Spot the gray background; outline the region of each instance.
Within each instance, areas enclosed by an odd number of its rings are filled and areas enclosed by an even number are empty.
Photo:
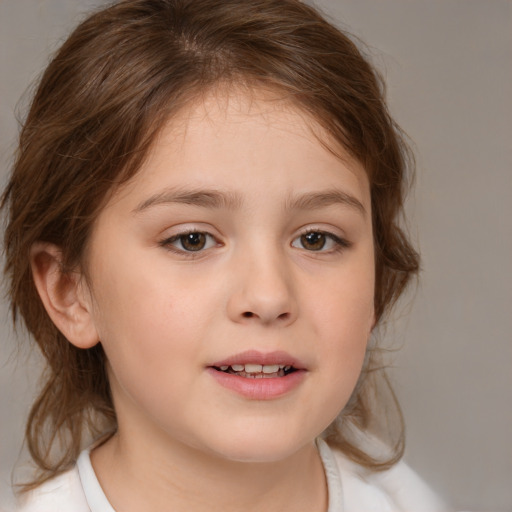
[[[415,143],[418,160],[417,187],[408,204],[411,229],[423,255],[423,274],[412,303],[403,302],[393,323],[385,333],[389,343],[401,349],[395,354],[392,372],[408,426],[407,461],[459,510],[486,511],[512,511],[512,148],[512,2],[508,0],[320,0],[316,3],[337,22],[370,44],[373,59],[387,77],[391,110]],[[64,35],[91,5],[99,5],[101,0],[0,0],[0,181],[5,179],[18,128],[13,113],[21,94],[37,76]],[[0,488],[8,486],[10,469],[18,458],[24,422],[38,370],[36,361],[24,347],[18,353],[4,303],[0,307]],[[5,507],[7,497],[0,498]]]

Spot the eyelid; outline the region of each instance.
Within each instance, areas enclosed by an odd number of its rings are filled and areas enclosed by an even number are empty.
[[[165,236],[160,237],[158,241],[158,245],[167,250],[187,258],[196,258],[204,255],[210,249],[221,245],[220,236],[216,234],[214,229],[192,223],[188,225],[178,226],[168,230],[172,232]],[[195,251],[177,247],[173,244],[181,239],[180,238],[193,233],[203,234],[215,243],[210,242],[209,246],[199,249]]]
[[[300,229],[298,233],[292,238],[291,246],[295,248],[302,249],[310,253],[317,254],[327,254],[335,252],[339,252],[350,248],[353,244],[344,235],[335,233],[333,229],[311,225]],[[302,247],[297,247],[293,245],[295,241],[310,233],[318,233],[324,235],[334,243],[335,247],[326,250],[322,249],[316,250],[309,249]]]
[[[217,239],[223,238],[218,229],[208,223],[202,222],[191,222],[185,222],[177,224],[173,226],[168,226],[160,231],[159,238],[162,240],[167,240],[176,237],[182,236],[191,233],[205,233]]]

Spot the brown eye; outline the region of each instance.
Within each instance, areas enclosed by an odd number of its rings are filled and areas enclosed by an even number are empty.
[[[330,253],[338,251],[341,251],[350,247],[351,243],[344,239],[337,236],[332,233],[320,231],[308,231],[299,236],[292,241],[291,246],[295,248],[313,252]]]
[[[210,234],[206,232],[192,231],[175,235],[160,242],[160,245],[179,253],[184,253],[199,252],[216,246],[218,241]]]
[[[300,237],[300,242],[303,248],[309,250],[313,251],[317,251],[321,250],[325,247],[326,241],[326,234],[319,232],[311,232],[306,234],[305,234]]]
[[[207,238],[205,233],[197,232],[192,232],[180,236],[179,240],[184,250],[189,251],[197,251],[202,250],[206,246]]]

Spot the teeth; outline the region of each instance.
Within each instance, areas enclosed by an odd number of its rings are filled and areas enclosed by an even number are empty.
[[[280,368],[280,366],[278,365],[264,365],[262,368],[262,372],[265,374],[269,374],[278,372]]]
[[[259,364],[245,364],[245,372],[248,373],[261,373],[263,368],[263,366]]]
[[[292,367],[289,365],[277,365],[279,364],[271,365],[251,364],[243,364],[223,365],[218,368],[222,371],[227,371],[231,368],[232,372],[244,372],[247,374],[251,374],[256,377],[262,374],[266,374],[268,375],[280,372],[281,371],[289,371]]]

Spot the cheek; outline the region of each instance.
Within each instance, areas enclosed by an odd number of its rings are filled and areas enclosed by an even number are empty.
[[[323,280],[322,286],[315,295],[311,297],[310,306],[317,318],[316,325],[329,331],[331,339],[339,339],[342,344],[353,345],[360,345],[361,339],[367,341],[374,324],[374,304],[375,282],[373,262],[373,257],[354,258],[354,264],[348,265],[330,279]]]
[[[213,309],[218,302],[213,296],[215,291],[204,286],[204,280],[187,278],[186,272],[171,273],[168,266],[160,266],[158,261],[148,265],[146,261],[138,261],[133,252],[129,259],[119,255],[108,264],[99,265],[96,270],[94,295],[95,299],[94,318],[99,336],[114,373],[120,378],[132,372],[144,374],[150,379],[155,375],[169,372],[172,367],[175,375],[193,361],[199,363],[201,355],[201,341],[207,334]]]
[[[368,341],[370,337],[374,322],[374,285],[373,260],[368,259],[368,264],[353,267],[337,279],[324,284],[321,296],[311,301],[311,307],[316,319],[314,324],[318,330],[316,337],[324,342],[318,344],[317,351],[323,365],[326,370],[325,375],[331,384],[331,400],[338,400],[343,408],[355,386],[363,365]]]
[[[98,332],[109,363],[109,377],[118,410],[125,411],[128,403],[143,404],[149,415],[156,418],[164,401],[172,411],[172,405],[179,402],[179,394],[175,392],[177,385],[184,386],[190,385],[191,365],[199,364],[199,360],[193,356],[198,352],[196,340],[201,338],[192,336],[192,331],[198,332],[199,328],[194,317],[193,303],[174,293],[164,281],[151,279],[147,275],[138,273],[122,280],[105,280],[102,287],[98,291],[96,303]]]

